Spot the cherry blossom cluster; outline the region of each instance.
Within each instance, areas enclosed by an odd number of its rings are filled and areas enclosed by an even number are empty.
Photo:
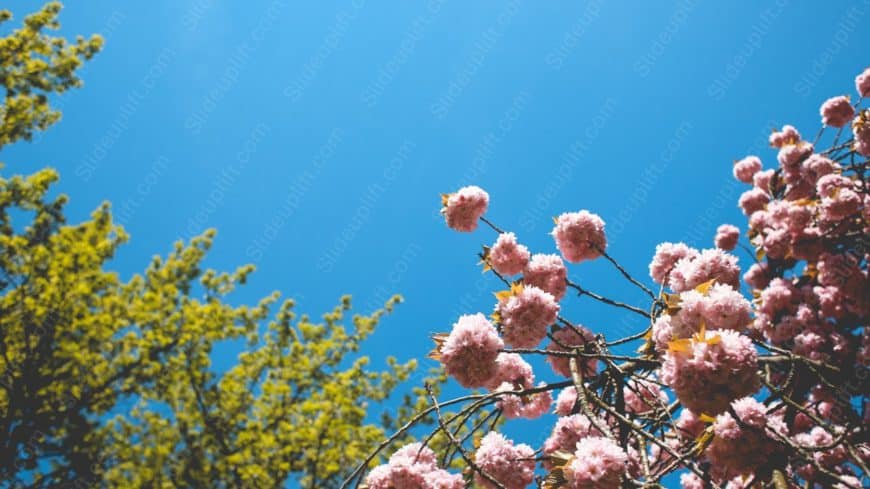
[[[870,93],[870,67],[855,78],[856,95],[837,95],[820,103],[822,131],[810,141],[793,124],[774,129],[769,139],[774,163],[766,169],[763,157],[751,154],[733,162],[733,177],[749,187],[735,203],[746,217],[745,225],[721,224],[707,250],[671,241],[657,245],[648,268],[650,284],[632,275],[609,254],[604,218],[585,209],[554,216],[553,249],[534,253],[513,233],[504,231],[485,217],[490,203],[488,192],[473,185],[441,197],[447,227],[460,232],[474,232],[482,223],[497,234],[478,255],[484,268],[501,284],[489,315],[479,312],[459,317],[449,332],[436,335],[432,354],[452,379],[476,393],[448,401],[436,400],[419,416],[436,414],[450,447],[440,466],[427,445],[410,444],[364,475],[374,458],[363,463],[345,484],[364,482],[371,489],[398,489],[471,487],[518,489],[535,484],[546,489],[600,489],[660,486],[668,476],[686,488],[868,488],[870,406],[866,399],[870,369],[870,282],[867,241],[870,230],[870,112],[860,104]],[[563,316],[569,291],[581,300],[594,300],[637,317],[637,331],[628,337],[607,340],[607,327],[594,328]],[[567,264],[581,266],[589,260],[604,260],[649,302],[637,306],[610,298],[572,281]],[[554,417],[551,430],[540,447],[514,443],[497,429],[504,419]],[[445,469],[459,455],[466,471],[452,474]],[[536,377],[530,357],[545,358],[544,370]],[[444,417],[440,405],[463,406],[458,414]],[[485,423],[471,423],[473,413],[486,413]]]

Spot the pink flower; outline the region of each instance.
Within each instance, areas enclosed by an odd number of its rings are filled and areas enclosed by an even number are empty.
[[[677,434],[681,439],[690,440],[695,440],[705,430],[706,426],[704,422],[694,413],[691,410],[684,408],[681,412],[675,423],[677,430]]]
[[[516,395],[518,394],[509,394],[502,396],[496,405],[503,413],[506,419],[511,419],[520,418],[535,419],[541,417],[549,411],[553,402],[551,393],[546,390],[530,394]],[[503,383],[494,391],[504,393],[517,391],[519,387],[507,383]],[[520,390],[532,388],[531,384],[523,387]],[[541,382],[537,387],[543,387],[547,383]]]
[[[442,212],[445,216],[448,226],[452,229],[462,232],[473,232],[477,227],[479,218],[486,212],[489,201],[489,195],[482,188],[475,186],[467,186],[460,189],[455,193],[443,196],[443,202],[444,206]]]
[[[863,199],[854,191],[850,189],[841,189],[831,197],[826,197],[822,199],[821,208],[821,216],[824,221],[831,223],[844,220],[857,214],[861,208]]]
[[[665,242],[656,246],[655,254],[652,261],[649,265],[649,272],[652,279],[657,283],[662,284],[666,283],[669,274],[677,262],[684,258],[693,258],[699,255],[698,250],[691,248],[683,243],[673,243]]]
[[[561,300],[564,296],[567,289],[567,270],[562,260],[558,255],[550,254],[534,254],[523,272],[523,283],[537,287],[553,295],[556,300]]]
[[[484,387],[497,372],[496,359],[504,345],[495,328],[482,313],[472,315],[462,315],[454,325],[451,332],[439,349],[440,360],[444,365],[446,373],[457,380],[461,385],[467,388]]]
[[[862,97],[870,97],[870,68],[866,68],[863,72],[856,76],[855,80],[855,84],[856,90]]]
[[[563,470],[569,488],[576,489],[612,489],[620,486],[622,478],[627,473],[628,463],[628,456],[617,444],[608,438],[598,437],[587,437],[578,442],[573,458],[567,463]]]
[[[681,489],[704,489],[705,485],[704,481],[700,477],[695,474],[691,472],[687,472],[680,475],[680,481]]]
[[[864,156],[870,156],[870,110],[864,110],[859,116],[855,118],[852,124],[853,137],[854,139],[853,147],[855,151]]]
[[[754,175],[762,169],[762,161],[756,156],[752,155],[744,158],[734,163],[733,172],[735,178],[744,183],[752,183]]]
[[[501,325],[504,341],[511,346],[518,348],[532,348],[538,345],[546,335],[548,326],[556,321],[560,307],[552,295],[532,285],[518,287],[512,290],[509,296],[500,300],[496,307],[496,311]]]
[[[823,176],[833,173],[841,168],[839,164],[824,156],[814,153],[801,164],[801,173],[804,179],[809,183],[813,185]]]
[[[777,158],[781,166],[786,170],[798,170],[801,162],[810,156],[813,152],[813,146],[809,143],[801,140],[800,142],[783,146],[779,152]]]
[[[755,289],[764,289],[771,280],[766,262],[762,262],[751,265],[747,272],[743,275],[743,280],[748,284]]]
[[[717,283],[731,285],[734,289],[739,288],[740,269],[737,264],[737,257],[718,249],[706,249],[694,258],[687,257],[678,261],[671,272],[668,283],[671,289],[678,293],[692,289],[701,284],[710,280],[715,279]]]
[[[489,261],[493,269],[497,272],[504,275],[513,275],[521,273],[529,262],[530,254],[526,246],[517,244],[515,233],[502,233],[489,251]]]
[[[731,406],[740,420],[739,424],[728,411],[718,415],[713,425],[714,438],[705,452],[715,468],[717,476],[722,479],[733,478],[743,474],[750,473],[765,463],[779,448],[777,442],[767,433],[768,429],[781,430],[782,421],[767,414],[767,408],[755,399],[748,397],[733,401]]]
[[[840,128],[844,126],[851,120],[855,113],[848,96],[838,96],[829,99],[824,102],[819,110],[822,117],[822,123],[828,126]]]
[[[532,367],[523,359],[521,355],[514,353],[500,352],[496,359],[496,372],[485,387],[491,390],[498,388],[501,384],[506,383],[521,387],[525,387],[533,385],[535,379]]]
[[[605,250],[607,243],[604,231],[604,221],[597,215],[583,210],[579,212],[561,214],[556,220],[556,225],[551,233],[555,240],[558,248],[568,262],[577,263],[598,257]]]
[[[705,294],[695,290],[690,290],[680,294],[679,310],[672,314],[663,314],[653,323],[652,338],[657,350],[662,352],[668,349],[668,345],[672,340],[686,339],[699,332],[702,325],[712,329],[719,329],[740,330],[751,322],[751,305],[740,293],[727,284],[714,284]]]
[[[531,447],[525,444],[514,445],[513,441],[496,432],[489,432],[481,441],[480,446],[475,453],[474,458],[475,464],[483,471],[507,489],[525,489],[534,479],[534,472],[535,468],[534,451]],[[489,489],[496,487],[475,470],[475,482],[482,487]]]
[[[571,351],[574,347],[582,350],[585,344],[594,341],[594,334],[582,325],[574,325],[573,328],[566,327],[555,332],[552,335],[555,341],[550,343],[547,347],[547,351],[562,352]],[[570,358],[565,356],[548,355],[547,360],[557,374],[566,377],[571,377],[570,366]],[[586,359],[578,359],[578,366],[583,369],[587,376],[595,373],[597,369],[597,359],[592,358]],[[568,349],[563,348],[561,345],[568,347]]]
[[[464,489],[464,481],[461,474],[452,474],[437,467],[435,455],[433,451],[427,447],[422,447],[420,443],[413,443],[403,447],[395,452],[390,458],[388,463],[374,468],[366,478],[366,483],[370,489]]]
[[[745,215],[750,216],[755,212],[763,209],[771,199],[767,191],[757,188],[753,188],[746,191],[739,197],[739,205]]]
[[[714,329],[740,329],[749,323],[752,307],[745,297],[729,285],[715,283],[710,289],[702,302],[701,313],[708,327]]]
[[[667,406],[668,396],[657,383],[639,377],[637,380],[633,379],[628,381],[626,386],[623,389],[623,393],[626,410],[631,413],[638,414],[648,413]]]
[[[761,171],[757,172],[753,177],[753,186],[769,194],[771,193],[770,184],[775,173],[775,170],[769,169],[770,170]]]
[[[548,455],[558,451],[571,452],[575,449],[578,442],[582,439],[592,436],[601,436],[602,434],[597,427],[601,427],[606,426],[602,420],[597,419],[593,423],[585,414],[575,414],[568,416],[560,417],[556,422],[550,435],[545,441],[543,445],[544,453]]]
[[[784,125],[781,131],[773,131],[769,138],[770,145],[773,147],[780,148],[787,144],[794,144],[801,140],[801,136],[797,129],[790,125]]]
[[[734,331],[726,330],[714,330],[706,333],[704,337],[673,341],[664,356],[664,361],[661,370],[661,380],[673,390],[682,404],[694,412],[712,415],[724,411],[734,399],[751,394],[757,390],[759,383],[757,372],[757,354],[750,339]]]
[[[735,248],[739,239],[740,232],[738,228],[735,226],[727,224],[723,224],[718,227],[714,241],[716,247],[724,251],[730,251]]]
[[[571,415],[576,403],[579,403],[577,392],[575,387],[569,386],[560,391],[555,403],[555,414],[562,416],[566,416]]]

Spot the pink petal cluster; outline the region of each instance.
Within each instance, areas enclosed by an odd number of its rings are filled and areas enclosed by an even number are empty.
[[[844,126],[850,122],[855,113],[848,96],[838,96],[827,99],[822,105],[820,109],[820,114],[822,117],[822,123],[828,126],[840,128]]]
[[[685,258],[691,259],[696,257],[700,254],[698,250],[690,247],[683,243],[675,243],[665,242],[656,246],[656,250],[652,261],[649,265],[649,270],[650,276],[656,283],[663,284],[667,283],[669,274],[677,262]]]
[[[366,483],[369,489],[463,489],[465,485],[461,474],[452,474],[437,467],[435,453],[427,447],[422,447],[420,443],[412,443],[397,450],[390,458],[388,463],[374,468],[366,478]]]
[[[869,67],[855,77],[855,83],[856,91],[863,97],[870,97],[870,67]]]
[[[739,206],[743,211],[745,215],[750,216],[755,212],[764,209],[770,200],[770,196],[767,190],[758,187],[745,191],[740,197],[738,203]]]
[[[504,341],[509,345],[518,348],[532,348],[538,345],[546,336],[548,326],[556,321],[559,310],[559,305],[551,294],[533,286],[524,286],[520,292],[500,301],[495,308],[500,320]]]
[[[597,258],[605,250],[607,243],[604,231],[605,223],[600,217],[585,210],[577,212],[560,214],[556,220],[556,224],[551,234],[555,239],[558,248],[568,262],[577,263],[587,260]]]
[[[628,464],[628,456],[622,448],[609,438],[592,436],[583,439],[578,442],[572,459],[568,462],[563,470],[570,489],[611,489],[620,487],[622,478],[627,474]]]
[[[631,413],[638,414],[648,413],[662,408],[667,406],[668,400],[667,393],[656,383],[650,380],[639,378],[629,380],[623,390],[623,394],[626,410]]]
[[[783,169],[787,171],[793,171],[798,169],[800,164],[813,153],[813,145],[805,141],[799,141],[799,142],[782,146],[778,152],[777,159]]]
[[[556,399],[554,413],[560,416],[567,416],[572,414],[575,406],[579,401],[576,389],[574,386],[570,386],[561,390]]]
[[[788,125],[784,125],[780,131],[774,130],[769,138],[769,142],[772,147],[779,148],[788,144],[794,144],[801,140],[801,135],[794,126]]]
[[[714,438],[705,452],[713,465],[716,476],[721,480],[727,480],[753,471],[762,465],[781,448],[779,443],[769,434],[769,430],[782,431],[782,419],[767,414],[767,408],[760,402],[750,397],[734,400],[731,406],[741,422],[736,421],[728,411],[717,416],[713,424]]]
[[[714,283],[706,293],[702,293],[696,290],[691,290],[681,293],[679,310],[674,314],[662,314],[653,324],[652,336],[657,349],[662,352],[668,348],[668,343],[674,340],[688,338],[699,331],[702,324],[707,328],[718,329],[740,330],[751,323],[752,306],[744,296],[728,285]]]
[[[551,294],[557,301],[563,298],[567,289],[567,270],[562,259],[558,255],[550,254],[535,254],[531,258],[523,273],[523,283],[537,287]]]
[[[750,339],[734,331],[726,330],[714,330],[706,333],[706,338],[702,340],[693,339],[689,342],[688,351],[670,349],[664,355],[664,360],[661,370],[661,380],[672,389],[682,404],[694,412],[712,415],[723,412],[733,400],[753,393],[758,389],[759,381],[757,370],[757,353]]]
[[[715,279],[717,283],[731,285],[734,289],[739,288],[740,271],[737,257],[718,249],[705,249],[698,256],[681,258],[674,266],[670,274],[668,284],[673,291],[680,292],[690,290],[707,281]]]
[[[523,245],[518,244],[514,233],[501,233],[492,247],[489,252],[489,260],[492,267],[496,272],[505,275],[513,275],[521,273],[525,268],[529,262],[530,256],[529,250]]]
[[[552,454],[557,451],[568,452],[573,452],[578,442],[585,438],[593,436],[601,436],[602,434],[598,427],[606,426],[602,420],[597,419],[593,422],[584,414],[576,414],[560,417],[556,422],[550,435],[545,441],[543,445],[543,450],[545,454]]]
[[[484,436],[474,456],[475,465],[507,489],[525,489],[534,479],[534,472],[535,468],[534,451],[531,447],[525,444],[514,445],[513,441],[496,432],[491,432]],[[490,489],[497,487],[475,471],[475,482],[481,487]]]
[[[524,360],[521,355],[514,353],[503,352],[498,354],[496,361],[496,371],[492,378],[489,379],[484,387],[490,390],[498,389],[504,382],[519,387],[531,386],[534,382],[535,377],[531,365]]]
[[[853,140],[854,138],[853,147],[856,152],[864,156],[870,156],[870,110],[865,110],[855,118],[852,124]]]
[[[717,248],[724,251],[732,251],[736,246],[738,242],[740,234],[739,229],[735,226],[727,224],[718,226],[714,240],[714,243]]]
[[[555,339],[547,347],[547,351],[562,352],[567,352],[577,348],[583,349],[587,342],[594,342],[594,334],[582,325],[573,325],[573,327],[565,327],[553,333],[552,336]],[[571,377],[570,366],[570,358],[565,356],[547,355],[547,361],[556,373],[564,377]],[[584,368],[585,375],[593,375],[597,369],[597,359],[593,358],[587,358],[585,359],[578,359],[578,368]]]
[[[797,445],[812,453],[813,460],[818,464],[826,468],[831,468],[846,462],[848,455],[846,448],[843,445],[835,443],[835,436],[827,430],[819,426],[815,426],[809,431],[804,433],[800,433],[794,436],[794,440]],[[808,464],[797,469],[806,478],[811,478],[817,475],[817,469],[812,465]],[[830,430],[836,432],[838,439],[842,431],[843,427],[835,427]]]
[[[496,405],[502,412],[505,418],[510,419],[520,418],[535,419],[540,417],[549,412],[553,402],[551,391],[541,388],[541,392],[537,392],[532,394],[510,394],[502,396]],[[504,383],[494,390],[500,392],[513,392],[519,389],[529,389],[533,387],[530,383],[523,386],[518,386],[506,383]],[[547,383],[541,382],[536,387],[544,387]]]
[[[475,186],[467,186],[460,189],[456,192],[446,197],[446,202],[442,212],[445,216],[447,224],[451,229],[462,232],[473,232],[477,227],[479,218],[486,212],[489,201],[489,194],[479,187]]]
[[[467,388],[484,387],[496,373],[497,369],[496,359],[504,345],[495,328],[486,318],[483,314],[478,313],[473,315],[462,315],[454,325],[451,332],[439,350],[440,359],[444,366],[446,373],[455,379],[463,386]]]
[[[744,183],[753,183],[753,176],[762,169],[762,162],[757,156],[751,155],[734,162],[733,174],[736,179]]]

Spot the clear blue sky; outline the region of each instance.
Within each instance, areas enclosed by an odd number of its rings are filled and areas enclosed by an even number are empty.
[[[715,227],[722,222],[743,223],[735,202],[743,188],[731,179],[731,162],[753,151],[770,167],[775,155],[764,145],[771,126],[790,122],[809,135],[819,128],[818,106],[826,97],[854,92],[853,77],[869,63],[859,26],[866,26],[870,0],[810,6],[810,2],[619,2],[471,2],[273,1],[219,2],[213,0],[129,2],[71,2],[62,13],[65,34],[101,32],[107,39],[105,50],[82,71],[86,86],[61,98],[64,119],[32,144],[19,144],[4,151],[5,171],[27,172],[50,164],[62,172],[59,189],[72,197],[68,212],[72,221],[82,220],[101,202],[109,199],[132,238],[113,265],[126,275],[143,269],[152,255],[168,251],[172,242],[216,226],[219,239],[206,264],[223,270],[254,261],[259,270],[233,300],[251,302],[276,289],[297,298],[302,310],[317,314],[333,306],[341,294],[352,293],[358,306],[369,309],[395,291],[407,300],[367,344],[367,353],[381,366],[386,355],[423,358],[431,346],[428,334],[447,330],[461,312],[491,311],[495,284],[480,274],[475,253],[496,236],[484,229],[472,235],[451,233],[437,216],[439,193],[478,183],[492,195],[489,216],[539,253],[556,250],[548,234],[553,214],[587,208],[607,220],[611,254],[643,278],[655,244],[670,239],[710,247]],[[589,303],[569,298],[565,307],[571,317],[611,336],[641,326]],[[570,276],[595,289],[638,304],[641,299],[601,263],[575,266]],[[546,435],[539,424],[520,424],[510,432],[538,445]],[[42,2],[27,0],[13,5],[17,18]],[[235,357],[230,347],[216,361],[225,364]]]

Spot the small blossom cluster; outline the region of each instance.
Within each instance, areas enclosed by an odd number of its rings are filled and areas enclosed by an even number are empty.
[[[424,447],[419,443],[412,443],[396,451],[390,458],[388,463],[374,468],[367,476],[366,481],[368,489],[463,489],[465,485],[464,480],[461,474],[453,474],[437,467],[435,454],[430,448]]]
[[[710,285],[705,285],[679,294],[667,312],[659,316],[653,324],[652,331],[652,338],[657,349],[662,352],[668,349],[669,343],[675,340],[686,339],[699,332],[702,327],[713,329],[724,329],[740,331],[751,323],[752,305],[745,297],[729,285],[714,283]]]
[[[584,438],[577,443],[573,456],[562,470],[569,489],[609,489],[619,487],[622,479],[628,470],[628,456],[625,451],[610,438],[593,436]]]
[[[525,444],[514,445],[513,441],[496,432],[491,432],[482,438],[481,444],[475,453],[474,460],[479,469],[499,483],[506,489],[524,489],[533,481],[535,468],[534,451],[531,447]],[[479,472],[475,472],[475,482],[483,488],[490,489],[497,487]]]
[[[742,475],[752,473],[783,448],[770,432],[783,434],[787,431],[780,415],[768,415],[766,406],[752,397],[734,400],[731,404],[732,412],[738,416],[736,420],[730,411],[717,415],[713,424],[713,439],[706,451],[706,455],[711,462],[718,480],[727,480]]]
[[[695,412],[713,415],[723,412],[733,400],[753,393],[759,388],[759,380],[757,370],[757,353],[750,339],[734,331],[726,330],[715,330],[708,332],[703,332],[690,339],[672,341],[664,355],[664,359],[661,369],[661,380],[672,389],[683,406]]]

